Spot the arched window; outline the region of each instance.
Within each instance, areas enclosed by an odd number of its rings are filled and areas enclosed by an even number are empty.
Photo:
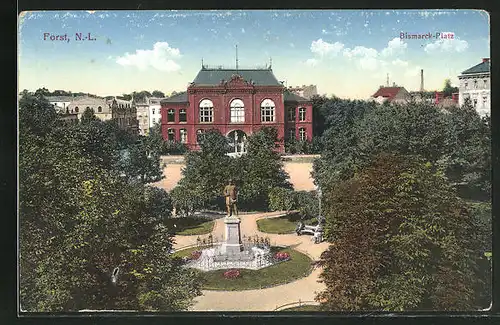
[[[204,130],[200,129],[198,129],[197,132],[197,143],[200,143],[203,139],[204,134]]]
[[[175,141],[175,130],[173,129],[168,129],[168,140],[171,141]]]
[[[288,110],[288,121],[291,122],[295,122],[296,118],[296,108],[294,107],[289,107]]]
[[[299,110],[299,121],[306,121],[306,108],[304,107],[300,107]]]
[[[270,99],[266,99],[262,101],[261,106],[261,121],[264,122],[274,122],[275,120],[275,106],[274,102]]]
[[[180,109],[179,112],[179,122],[187,122],[187,116],[186,109]]]
[[[168,109],[167,114],[167,122],[175,122],[175,110],[173,109]]]
[[[101,113],[102,111],[102,107],[100,106],[98,106],[98,113]]]
[[[299,131],[300,140],[303,141],[307,141],[307,137],[306,130],[305,128],[300,128]]]
[[[230,119],[231,123],[240,123],[244,122],[245,118],[244,105],[243,101],[239,99],[235,99],[231,102],[230,107]]]
[[[183,143],[187,143],[187,130],[185,129],[180,129],[180,142]]]
[[[79,108],[76,106],[74,110],[75,110],[75,113],[78,113],[79,112]]]
[[[200,102],[199,109],[199,120],[200,122],[209,123],[213,122],[213,105],[212,101],[208,99],[205,99]]]

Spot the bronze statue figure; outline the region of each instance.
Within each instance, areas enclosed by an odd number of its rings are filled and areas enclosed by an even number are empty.
[[[229,181],[224,190],[225,202],[226,202],[227,214],[228,217],[233,215],[233,211],[237,217],[238,214],[237,205],[236,206],[238,191],[232,180],[229,180]]]

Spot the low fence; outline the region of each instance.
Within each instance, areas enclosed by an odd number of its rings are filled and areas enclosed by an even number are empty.
[[[304,306],[306,305],[310,305],[319,306],[320,304],[319,302],[315,301],[309,301],[307,300],[303,301],[299,300],[298,302],[294,302],[285,304],[280,306],[275,306],[277,307],[273,310],[276,311],[280,311],[291,308]]]

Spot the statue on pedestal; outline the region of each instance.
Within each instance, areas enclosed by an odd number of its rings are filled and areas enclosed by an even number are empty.
[[[233,211],[236,217],[238,214],[237,206],[236,205],[237,201],[237,197],[238,191],[232,180],[229,180],[229,181],[224,190],[224,195],[226,204],[227,214],[228,217],[233,216]]]

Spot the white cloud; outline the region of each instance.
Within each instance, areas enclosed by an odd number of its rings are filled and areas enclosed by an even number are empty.
[[[290,47],[295,48],[295,44],[293,43],[289,43]]]
[[[388,43],[387,47],[382,50],[381,53],[382,56],[390,56],[399,54],[403,53],[406,49],[407,47],[407,43],[403,42],[400,38],[395,38],[388,42]]]
[[[427,53],[442,52],[461,52],[465,51],[468,47],[468,42],[464,40],[454,39],[441,39],[426,45],[424,49]]]
[[[408,62],[407,61],[399,60],[401,59],[397,59],[392,61],[392,64],[396,66],[404,67],[408,66]]]
[[[134,66],[142,70],[144,70],[149,67],[162,71],[176,71],[180,69],[180,66],[173,60],[180,58],[181,56],[179,49],[170,47],[167,42],[156,42],[154,45],[152,50],[136,50],[135,54],[126,53],[122,56],[116,59],[116,63],[117,63],[123,66]]]
[[[327,35],[332,33],[324,29],[322,29],[322,34]]]
[[[245,29],[243,28],[241,28],[241,33],[245,33]]]
[[[347,48],[343,50],[343,55],[348,58],[357,57],[369,57],[373,58],[377,57],[378,52],[376,49],[364,47],[365,46],[357,46],[353,49]]]
[[[331,43],[326,42],[321,39],[312,42],[310,48],[313,53],[321,56],[325,56],[329,54],[336,54],[342,50],[344,46],[343,44],[339,42]]]
[[[318,62],[319,63],[317,59],[312,58],[305,61],[306,66],[307,65],[313,67],[317,66]]]

